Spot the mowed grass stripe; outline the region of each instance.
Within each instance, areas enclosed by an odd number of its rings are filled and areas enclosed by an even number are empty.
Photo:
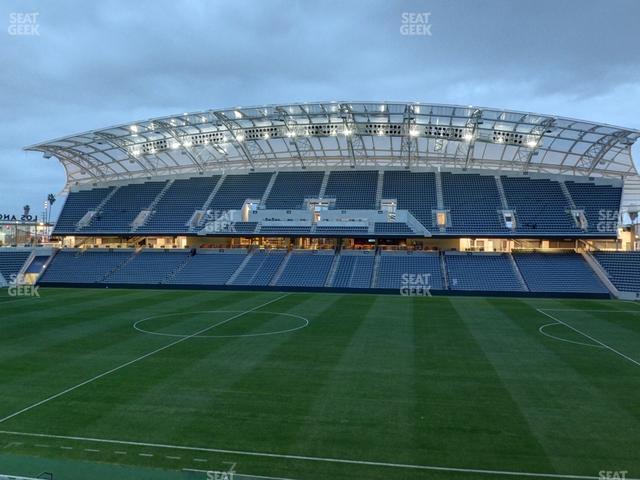
[[[480,299],[454,299],[442,298],[416,303],[415,320],[416,337],[421,343],[416,350],[416,379],[419,402],[418,416],[424,417],[418,436],[423,462],[463,466],[471,468],[512,469],[531,471],[549,470],[550,466],[544,451],[533,434],[512,395],[474,334],[474,325],[470,325],[464,316],[472,316],[480,328],[495,328],[492,316],[484,316],[476,307]]]
[[[220,421],[220,412],[230,410],[212,409],[208,407],[213,398],[220,396],[247,372],[253,370],[271,350],[287,337],[275,335],[264,341],[249,337],[227,338],[194,338],[147,360],[100,383],[100,391],[105,391],[105,397],[98,400],[81,391],[71,400],[81,402],[83,410],[88,411],[93,417],[91,422],[83,422],[82,430],[106,435],[123,434],[131,435],[130,431],[141,432],[166,442],[182,440],[190,436],[201,441],[196,432],[201,430],[206,438],[211,434],[209,425]],[[151,420],[145,414],[149,405],[160,405],[159,412],[163,419],[162,424]],[[254,316],[250,313],[229,323],[252,318],[255,322],[254,329],[258,329],[265,320],[263,315]],[[280,310],[288,298],[284,298],[270,308]],[[120,384],[133,385],[125,392],[118,388]],[[124,433],[117,427],[125,423],[129,431]]]
[[[411,430],[413,405],[415,397],[413,390],[413,335],[411,309],[411,299],[396,297],[392,300],[385,298],[376,297],[365,299],[357,314],[360,318],[341,318],[340,322],[351,322],[357,325],[332,368],[325,377],[323,385],[317,392],[309,413],[310,419],[297,434],[296,445],[306,455],[344,456],[347,451],[357,458],[393,459],[403,462],[412,446]],[[366,436],[369,440],[365,446],[359,439]],[[319,472],[331,466],[318,466]]]
[[[0,353],[2,364],[9,363],[20,367],[12,369],[13,373],[1,379],[6,389],[15,388],[11,381],[18,383],[18,387],[26,380],[32,384],[46,389],[50,380],[62,375],[61,381],[65,383],[84,378],[99,368],[104,368],[138,353],[142,354],[154,347],[164,344],[167,340],[136,335],[132,328],[133,320],[146,312],[148,306],[174,308],[179,303],[173,296],[160,292],[148,292],[143,296],[117,293],[113,294],[102,291],[101,296],[89,300],[79,309],[61,304],[46,315],[47,325],[31,328],[25,324],[24,331],[32,331],[33,335],[14,342]]]
[[[617,375],[621,360],[605,352],[552,340],[539,334],[538,329],[546,320],[535,308],[634,309],[633,305],[606,301],[457,298],[411,298],[365,295],[298,294],[291,295],[264,309],[307,315],[312,325],[293,334],[237,339],[192,339],[77,390],[6,422],[6,430],[58,433],[81,437],[122,440],[204,448],[197,456],[217,465],[227,460],[240,460],[242,471],[312,480],[329,478],[382,480],[412,478],[444,479],[477,478],[488,475],[457,472],[416,472],[376,465],[347,464],[234,454],[223,449],[298,455],[328,456],[365,461],[528,472],[557,472],[597,477],[600,469],[628,469],[637,478],[638,411],[636,403],[637,380],[629,370]],[[91,338],[64,345],[65,361],[56,373],[55,365],[33,365],[31,370],[46,369],[43,385],[17,385],[22,396],[63,383],[83,369],[134,357],[135,350],[152,344],[155,336],[133,331],[130,314],[145,316],[171,311],[232,310],[272,297],[273,293],[136,291],[125,301],[126,291],[104,291],[94,298],[95,325],[105,324],[108,341]],[[49,452],[26,441],[20,452],[81,459],[91,443],[79,440],[73,452],[58,448],[70,439],[46,439],[57,448]],[[157,451],[144,450],[155,457],[139,459],[137,450],[123,458],[112,458],[107,451],[92,454],[97,460],[171,467]],[[632,331],[635,325],[598,311],[591,316],[595,326],[609,322]],[[275,319],[258,316],[237,323],[245,332],[277,323]],[[55,313],[47,322],[35,323],[45,343],[48,325],[75,330]],[[50,311],[33,303],[34,320]],[[100,301],[113,297],[113,310],[109,310]],[[79,331],[93,323],[77,319]],[[5,361],[1,369],[11,371],[15,364]],[[29,343],[36,337],[26,336],[17,343]],[[176,328],[188,327],[190,323],[177,321]],[[80,303],[68,306],[71,313],[80,307]],[[172,342],[157,336],[159,344]],[[140,302],[128,301],[140,294]]]
[[[629,453],[629,445],[619,435],[620,428],[637,421],[611,401],[607,393],[594,386],[589,377],[602,368],[608,368],[613,376],[611,357],[602,357],[602,351],[582,346],[552,340],[540,334],[537,329],[546,319],[527,302],[514,302],[497,299],[487,299],[474,306],[477,315],[493,317],[494,331],[466,316],[468,324],[474,326],[473,333],[516,402],[557,473],[569,473],[592,474],[604,468],[623,451],[623,457]],[[465,311],[460,304],[459,311]]]
[[[109,370],[100,372],[94,376],[75,385],[73,385],[60,392],[56,393],[51,396],[30,405],[20,410],[0,419],[0,422],[6,422],[13,419],[27,411],[45,404],[97,380],[118,371],[123,368],[143,360],[149,357],[190,339],[190,336],[181,338],[147,352],[141,356],[131,359],[123,364],[115,366]],[[284,296],[279,296],[258,305],[254,305],[251,309],[256,309],[274,302]],[[230,321],[242,315],[241,313],[230,317],[225,321]],[[202,333],[208,329],[204,329],[200,331]],[[196,332],[192,335],[196,335],[198,332]]]
[[[312,409],[327,376],[331,373],[333,365],[338,362],[346,345],[360,322],[360,318],[346,319],[346,312],[354,308],[354,298],[347,296],[328,296],[308,294],[295,294],[283,301],[290,306],[286,311],[299,314],[309,313],[312,322],[309,327],[283,338],[256,367],[233,380],[229,387],[212,397],[205,411],[214,413],[204,418],[193,416],[190,423],[185,426],[183,438],[191,438],[196,433],[200,442],[207,438],[212,438],[226,447],[262,449],[284,453],[299,452],[305,447],[297,434],[310,424],[319,428],[328,420],[314,416]],[[265,461],[259,458],[245,458],[242,466],[247,470],[264,471]],[[263,349],[258,345],[274,340],[267,337],[251,339],[258,346],[245,349],[247,355],[255,355],[250,349]],[[268,463],[276,470],[286,461],[281,459],[274,459]],[[356,299],[358,306],[369,303],[372,299]],[[310,465],[295,465],[309,472]],[[290,304],[294,298],[296,303]]]

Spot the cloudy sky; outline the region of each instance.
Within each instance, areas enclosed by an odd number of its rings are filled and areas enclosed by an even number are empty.
[[[640,129],[640,1],[634,0],[539,0],[535,2],[507,0],[403,1],[344,0],[338,1],[253,0],[249,1],[55,1],[3,0],[0,4],[0,22],[6,26],[0,34],[0,213],[19,212],[26,203],[38,214],[48,193],[58,193],[64,186],[64,170],[54,159],[46,160],[39,154],[22,152],[23,146],[69,134],[161,115],[233,106],[320,100],[397,100],[487,106],[562,115]],[[403,13],[429,13],[431,36],[407,36],[399,34]],[[37,13],[37,35],[9,35],[17,13]]]

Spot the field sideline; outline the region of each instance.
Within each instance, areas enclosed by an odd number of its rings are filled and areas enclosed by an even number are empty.
[[[41,298],[0,297],[0,474],[36,475],[45,470],[64,480],[111,478],[116,467],[118,478],[206,478],[206,470],[225,470],[234,463],[237,478],[329,479],[377,479],[598,478],[601,471],[627,471],[627,478],[640,478],[640,304],[605,300],[455,297],[414,297],[309,293],[178,291],[95,289],[41,289]]]

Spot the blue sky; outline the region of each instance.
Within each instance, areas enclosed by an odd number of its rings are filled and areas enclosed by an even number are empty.
[[[23,152],[21,147],[60,136],[155,116],[229,106],[340,99],[416,101],[497,107],[562,115],[640,129],[640,1],[539,0],[535,2],[474,0],[452,1],[297,1],[293,0],[211,1],[54,1],[4,0],[0,6],[0,22],[6,26],[0,34],[0,129],[0,213],[19,212],[26,203],[38,214],[47,194],[60,192],[64,185],[64,170],[54,159],[44,160],[40,154]],[[431,35],[401,36],[402,13],[429,13]],[[38,35],[9,35],[9,31],[17,13],[37,13]]]

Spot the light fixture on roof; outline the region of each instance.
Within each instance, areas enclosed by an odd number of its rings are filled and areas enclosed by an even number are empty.
[[[351,130],[347,128],[345,128],[343,132],[344,135],[346,136],[350,136],[352,134],[352,130]]]
[[[264,133],[263,138],[266,140],[270,138],[270,137],[269,133]]]
[[[409,135],[413,137],[415,137],[419,136],[420,131],[416,128],[413,128],[409,130]]]
[[[286,132],[286,136],[290,138],[292,138],[296,136],[296,132],[291,130],[290,130]]]
[[[384,131],[383,129],[379,129],[377,132],[378,137],[379,136],[383,136],[385,132]]]
[[[473,138],[473,133],[469,132],[466,132],[463,136],[464,140],[468,142],[472,141],[474,137]]]
[[[537,140],[533,139],[531,139],[525,144],[530,148],[535,148],[539,145],[538,144]]]
[[[496,143],[503,143],[504,141],[502,137],[498,137],[496,140]]]
[[[137,133],[138,131],[138,126],[136,125],[131,125],[130,127],[130,131],[134,133]]]
[[[241,133],[237,134],[236,137],[235,137],[237,141],[242,142],[246,139],[245,138],[244,134]]]
[[[241,119],[243,115],[239,110],[235,110],[234,113],[236,119]]]

